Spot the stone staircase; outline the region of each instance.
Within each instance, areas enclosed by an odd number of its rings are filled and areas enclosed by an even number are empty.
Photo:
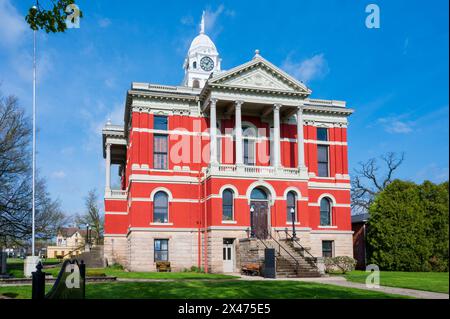
[[[263,241],[265,245],[270,248],[274,248],[276,252],[276,274],[278,278],[288,278],[311,277],[318,277],[322,276],[311,258],[305,257],[302,248],[296,246],[289,240],[282,240],[278,241],[269,238]]]
[[[78,260],[80,263],[82,259],[84,263],[85,263],[87,268],[102,268],[106,266],[104,258],[103,245],[98,245],[90,248],[90,251],[86,251],[75,257],[73,258]]]

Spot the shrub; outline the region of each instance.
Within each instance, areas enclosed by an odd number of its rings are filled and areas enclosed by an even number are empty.
[[[325,265],[326,269],[325,269],[327,273],[345,273],[351,271],[355,269],[356,261],[355,259],[347,256],[337,256],[335,257],[326,257],[324,260]]]
[[[191,266],[190,270],[191,272],[204,273],[204,271],[202,267],[198,268],[200,267],[195,266]]]
[[[448,205],[449,201],[448,192],[448,182],[438,185],[426,181],[421,186],[411,182],[395,180],[382,191],[375,199],[369,210],[370,218],[368,223],[367,242],[368,263],[378,265],[382,270],[397,271],[448,271],[448,260],[449,254],[448,247],[448,222],[449,216]]]

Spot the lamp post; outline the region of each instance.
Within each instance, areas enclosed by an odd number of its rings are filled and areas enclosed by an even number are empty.
[[[88,224],[86,224],[86,237],[85,250],[88,250],[88,252],[90,248],[90,244],[89,231],[90,225]]]
[[[296,237],[295,222],[295,209],[293,208],[292,207],[290,211],[291,215],[292,224],[293,234],[293,241]]]
[[[254,208],[253,204],[250,208],[250,215],[251,229],[250,236],[251,238],[255,237],[254,228],[254,215],[253,217],[254,213]]]

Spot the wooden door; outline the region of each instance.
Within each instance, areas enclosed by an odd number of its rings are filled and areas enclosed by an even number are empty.
[[[252,233],[258,238],[262,239],[266,239],[268,236],[268,201],[252,201],[250,205],[254,207],[253,215],[251,225],[252,229]]]

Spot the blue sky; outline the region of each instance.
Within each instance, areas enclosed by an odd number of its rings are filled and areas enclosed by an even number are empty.
[[[98,1],[77,0],[84,15],[79,29],[70,29],[64,34],[38,34],[38,165],[41,174],[47,178],[50,193],[61,200],[64,209],[70,214],[82,212],[87,191],[95,186],[101,195],[104,187],[104,164],[101,151],[101,128],[109,117],[115,122],[122,120],[125,95],[132,81],[178,85],[183,77],[182,63],[190,42],[196,36],[202,10],[206,10],[206,32],[214,41],[223,59],[222,68],[228,69],[252,59],[255,49],[260,49],[262,56],[307,83],[313,91],[312,97],[345,100],[356,112],[351,116],[348,136],[350,171],[357,163],[390,151],[405,152],[407,158],[396,176],[418,182],[428,179],[437,182],[449,179],[449,152],[448,50],[448,1],[438,0],[427,6],[423,1],[267,1]],[[0,0],[0,79],[2,93],[17,95],[23,107],[31,111],[31,89],[32,33],[23,20],[32,0]],[[381,25],[380,29],[367,29],[365,6],[374,2],[380,7]]]

